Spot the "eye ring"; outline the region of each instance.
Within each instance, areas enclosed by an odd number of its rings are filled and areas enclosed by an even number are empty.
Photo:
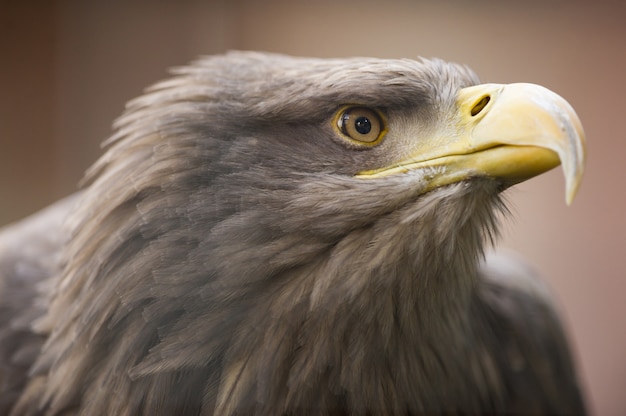
[[[342,137],[354,144],[368,146],[374,146],[381,142],[387,131],[385,119],[380,111],[361,106],[344,106],[338,111],[333,119],[333,124],[335,129]]]

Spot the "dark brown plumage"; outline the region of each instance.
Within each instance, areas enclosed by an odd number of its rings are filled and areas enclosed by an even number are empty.
[[[498,214],[506,213],[500,192],[512,184],[554,167],[563,160],[570,200],[582,172],[584,142],[577,118],[567,110],[548,113],[558,126],[558,139],[506,137],[497,143],[471,140],[471,145],[457,143],[466,130],[483,140],[483,126],[500,126],[509,91],[528,90],[563,109],[567,103],[533,86],[469,88],[479,81],[469,69],[440,61],[355,59],[321,60],[252,53],[232,53],[199,60],[130,103],[107,144],[106,154],[89,170],[80,193],[4,230],[0,237],[0,413],[16,415],[102,415],[367,414],[584,414],[584,409],[564,335],[547,293],[523,264],[483,261],[483,245],[498,235]]]

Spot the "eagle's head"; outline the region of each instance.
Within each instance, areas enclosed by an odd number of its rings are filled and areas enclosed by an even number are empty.
[[[429,382],[453,388],[454,373],[444,364],[461,362],[469,318],[467,312],[477,282],[484,241],[497,235],[497,213],[506,211],[500,194],[507,187],[563,164],[569,203],[580,182],[584,157],[584,135],[579,120],[566,101],[543,87],[527,84],[481,84],[470,69],[438,60],[310,59],[255,53],[233,53],[196,60],[130,103],[107,144],[108,150],[88,173],[84,194],[74,218],[75,232],[65,253],[67,263],[47,321],[54,330],[37,368],[57,378],[45,394],[49,403],[61,408],[79,400],[114,410],[110,397],[88,386],[114,383],[120,401],[142,396],[146,407],[155,385],[171,386],[171,403],[192,403],[199,408],[216,408],[216,415],[255,409],[295,411],[304,403],[321,408],[350,404],[356,411],[381,404],[391,395],[406,404]],[[444,396],[420,399],[423,407],[436,406]],[[379,382],[394,373],[394,385]],[[439,352],[437,345],[448,345],[449,351]]]

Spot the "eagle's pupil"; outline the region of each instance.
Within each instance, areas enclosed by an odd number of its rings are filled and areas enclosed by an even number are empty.
[[[355,127],[358,133],[363,134],[363,135],[367,134],[371,131],[372,127],[371,121],[366,117],[360,117],[355,120]]]

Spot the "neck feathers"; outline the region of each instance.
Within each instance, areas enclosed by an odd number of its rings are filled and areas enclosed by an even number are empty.
[[[227,353],[217,402],[220,415],[249,411],[256,406],[268,406],[269,413],[317,408],[349,408],[357,414],[368,409],[388,410],[441,408],[447,397],[462,397],[470,390],[446,393],[446,386],[459,385],[446,377],[455,373],[447,368],[470,356],[468,314],[477,276],[477,263],[482,257],[484,241],[498,234],[493,211],[502,205],[494,192],[494,183],[457,184],[434,192],[383,217],[368,227],[357,228],[329,247],[311,263],[277,274],[271,293],[257,301],[255,310],[234,339]],[[441,383],[442,397],[420,397],[420,391],[430,391],[432,382]],[[448,351],[451,356],[443,356],[441,351]]]

